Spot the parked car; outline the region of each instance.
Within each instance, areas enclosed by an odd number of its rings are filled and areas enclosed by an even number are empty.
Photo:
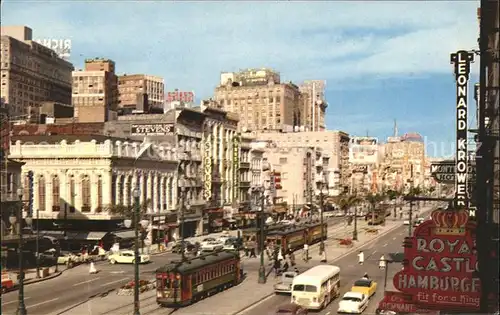
[[[275,314],[276,315],[306,315],[308,314],[308,310],[301,306],[293,303],[288,303],[281,305],[276,309]]]
[[[75,264],[79,264],[85,262],[85,260],[83,256],[79,253],[78,254],[68,253],[64,253],[64,254],[57,257],[57,264],[68,264],[68,261],[71,260],[71,263]]]
[[[291,293],[292,285],[294,277],[298,275],[299,274],[293,271],[287,271],[282,274],[281,277],[280,281],[274,285],[274,291],[279,294],[282,293],[290,294]]]
[[[356,292],[361,293],[365,295],[369,298],[371,298],[376,292],[377,287],[377,283],[375,281],[371,280],[364,279],[360,279],[356,281],[355,282],[351,289],[352,292]]]
[[[175,253],[181,253],[181,252],[183,248],[188,250],[189,251],[193,250],[195,246],[195,245],[191,243],[188,241],[184,241],[184,243],[181,243],[181,241],[177,241],[173,246],[172,248],[172,252]]]
[[[346,292],[339,303],[339,305],[337,313],[356,314],[360,314],[367,308],[368,304],[368,298],[365,294],[358,292]]]
[[[108,256],[108,261],[112,264],[120,263],[123,264],[131,264],[135,263],[135,255],[134,251],[130,250],[125,250],[127,251],[121,251]],[[149,263],[150,261],[150,256],[148,255],[141,254],[139,255],[140,261],[139,263]]]

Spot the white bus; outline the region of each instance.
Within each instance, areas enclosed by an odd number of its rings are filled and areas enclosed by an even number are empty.
[[[340,295],[340,267],[329,265],[318,265],[293,278],[291,297],[291,302],[302,306],[308,309],[322,309],[328,305],[331,301]]]

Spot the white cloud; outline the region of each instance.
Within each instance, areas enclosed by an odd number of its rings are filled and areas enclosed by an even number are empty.
[[[3,24],[26,24],[33,28],[36,38],[71,38],[73,42],[73,60],[77,66],[87,57],[103,56],[116,60],[118,72],[144,72],[163,76],[169,88],[195,89],[199,96],[205,97],[211,94],[221,71],[230,71],[250,67],[273,67],[280,71],[285,79],[297,81],[314,78],[348,84],[368,75],[381,77],[418,76],[435,73],[452,73],[448,54],[454,50],[475,48],[478,32],[475,2],[341,2],[212,2],[208,3],[150,2],[46,2],[39,4],[32,2],[8,1],[3,5],[2,16]]]

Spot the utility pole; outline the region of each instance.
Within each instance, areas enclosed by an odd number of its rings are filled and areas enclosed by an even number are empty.
[[[258,283],[263,284],[267,283],[266,282],[266,278],[264,262],[264,245],[265,231],[265,227],[264,210],[265,204],[264,187],[262,187],[261,191],[260,200],[261,208],[259,213],[260,215],[260,235],[259,239],[260,253],[260,264],[258,274]]]

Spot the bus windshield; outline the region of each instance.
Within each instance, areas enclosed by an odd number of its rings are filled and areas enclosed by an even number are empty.
[[[293,291],[310,292],[317,292],[317,287],[312,285],[306,285],[298,284],[293,286]]]

